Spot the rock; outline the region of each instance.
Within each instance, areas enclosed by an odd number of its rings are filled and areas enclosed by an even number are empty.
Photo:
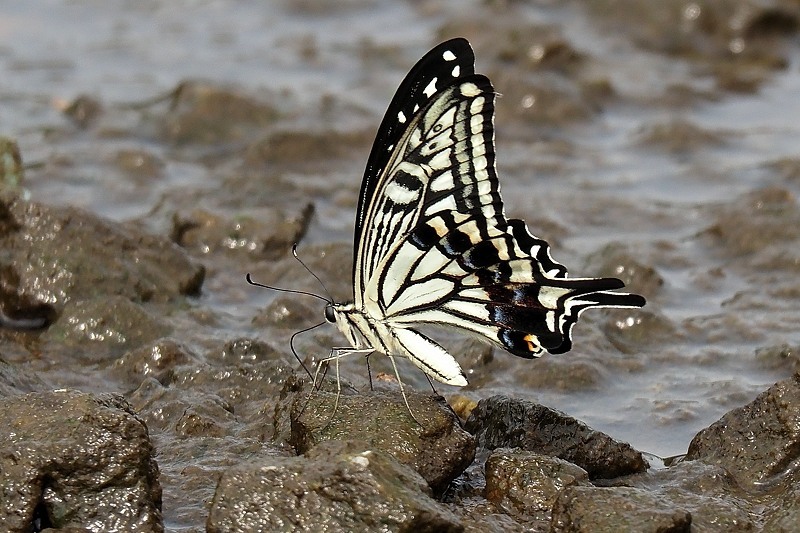
[[[557,500],[552,513],[551,531],[575,533],[583,532],[600,533],[616,533],[622,531],[628,531],[660,533],[687,533],[691,532],[692,518],[691,513],[662,500],[659,496],[648,491],[627,487],[597,487],[573,486],[565,489]]]
[[[174,89],[172,104],[161,125],[163,140],[177,145],[196,144],[212,146],[217,150],[226,143],[243,143],[246,139],[251,138],[267,126],[275,122],[279,115],[278,110],[270,104],[258,101],[234,89],[201,82],[183,82]]]
[[[4,136],[0,136],[0,188],[12,190],[17,190],[21,188],[24,181],[24,167],[19,146],[16,140]]]
[[[788,255],[790,259],[787,263],[793,263],[796,259],[792,251],[794,247],[787,249],[787,243],[796,243],[798,239],[797,229],[800,224],[800,206],[792,191],[784,187],[773,186],[747,193],[734,202],[729,202],[720,208],[714,224],[703,232],[730,257],[741,257],[756,254],[764,255],[771,250],[776,250],[782,255]]]
[[[317,391],[309,397],[307,393],[298,393],[291,412],[291,443],[298,453],[305,453],[323,441],[352,439],[367,442],[371,447],[387,452],[400,462],[416,470],[428,483],[435,492],[440,492],[471,463],[475,455],[475,439],[462,429],[457,418],[441,397],[406,390],[410,409],[419,423],[412,418],[399,391],[376,391],[368,394],[340,395],[335,412],[336,393]]]
[[[295,371],[282,360],[268,360],[255,363],[235,362],[224,363],[219,366],[197,365],[179,367],[173,373],[169,388],[186,391],[205,391],[213,393],[232,406],[239,418],[252,415],[260,418],[272,415],[272,411],[279,400],[279,395],[285,383],[293,377]]]
[[[629,444],[616,441],[604,433],[592,429],[583,423],[560,412],[532,402],[512,399],[498,395],[480,401],[465,424],[465,429],[477,437],[479,446],[491,449],[502,447],[512,447],[558,457],[575,464],[586,470],[591,479],[609,479],[646,470],[648,465],[641,453],[633,449]]]
[[[113,375],[130,386],[138,386],[145,377],[152,377],[165,384],[171,380],[177,366],[197,362],[196,356],[180,343],[170,338],[161,338],[154,342],[137,347],[126,353],[114,361],[111,368]]]
[[[49,207],[25,201],[11,194],[1,194],[0,199],[0,247],[4,252],[0,260],[0,308],[13,317],[19,315],[29,318],[40,315],[52,323],[70,301],[117,296],[136,302],[169,302],[180,296],[198,294],[204,278],[204,268],[190,260],[186,253],[167,239],[145,234],[136,229],[103,219],[76,208]]]
[[[215,493],[207,523],[207,531],[211,533],[223,532],[280,531],[294,530],[309,531],[420,531],[459,532],[463,530],[456,517],[432,499],[424,479],[411,469],[401,464],[390,455],[368,444],[355,441],[329,441],[316,446],[303,457],[287,458],[269,458],[229,469],[222,477]]]
[[[738,487],[734,478],[721,467],[700,462],[690,462],[682,461],[668,468],[620,479],[615,484],[650,491],[653,497],[665,505],[691,513],[692,529],[698,531],[755,531],[766,501],[759,496],[746,493]],[[634,500],[640,499],[637,495]]]
[[[762,531],[769,532],[773,532],[788,533],[797,531],[800,523],[800,491],[794,484],[776,498],[770,504],[770,509],[767,514],[767,519],[764,523]]]
[[[0,397],[15,396],[19,394],[24,393],[47,390],[52,388],[33,371],[30,371],[19,366],[10,364],[0,359]]]
[[[485,463],[486,498],[505,511],[513,515],[540,520],[549,520],[552,507],[561,491],[568,486],[589,484],[587,472],[571,463],[555,457],[543,455],[528,451],[502,448],[494,451]]]
[[[34,393],[0,400],[0,425],[4,430],[0,435],[0,484],[3,488],[3,496],[0,500],[0,520],[4,531],[26,533],[33,530],[35,521],[42,527],[67,528],[85,527],[95,531],[163,531],[161,515],[161,489],[158,479],[158,470],[146,427],[120,396],[99,397],[75,391],[62,391]]]
[[[242,258],[247,256],[279,258],[285,256],[293,244],[299,242],[305,233],[314,211],[313,204],[307,203],[302,208],[288,213],[285,209],[269,208],[239,210],[234,217],[227,217],[198,208],[188,212],[178,212],[173,217],[172,239],[183,247],[201,254],[214,253],[239,254],[233,256]]]
[[[761,394],[749,404],[726,413],[721,419],[697,434],[690,444],[685,461],[699,460],[724,467],[741,484],[746,488],[782,480],[792,473],[796,473],[800,450],[800,374],[796,373],[790,378],[777,383]]]
[[[86,129],[98,119],[103,112],[103,106],[100,100],[92,96],[83,94],[78,96],[63,109],[63,113],[78,127],[82,129]]]
[[[126,350],[152,342],[170,333],[171,329],[166,323],[145,311],[143,307],[121,296],[110,296],[70,302],[63,308],[61,318],[45,332],[41,338],[57,345],[61,349],[67,346],[85,348],[82,357],[110,359]]]

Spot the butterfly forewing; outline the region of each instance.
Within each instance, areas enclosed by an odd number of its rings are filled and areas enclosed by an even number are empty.
[[[362,286],[359,261],[370,257],[363,249],[364,225],[367,219],[370,201],[376,198],[376,190],[384,177],[386,168],[390,160],[396,159],[398,148],[409,129],[409,124],[441,89],[450,85],[454,80],[474,74],[474,54],[470,45],[466,39],[456,38],[440,44],[425,55],[411,70],[400,85],[388,108],[379,128],[369,156],[361,186],[355,220],[354,276],[356,300],[360,297]]]

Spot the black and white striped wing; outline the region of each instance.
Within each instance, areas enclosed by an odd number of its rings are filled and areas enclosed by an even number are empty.
[[[640,307],[645,300],[637,295],[609,292],[624,286],[617,278],[568,279],[566,268],[551,258],[548,243],[531,235],[523,221],[505,219],[495,168],[493,115],[495,93],[487,77],[474,74],[472,50],[464,39],[441,44],[428,54],[427,68],[416,67],[404,81],[383,122],[399,117],[406,127],[388,142],[391,150],[378,175],[365,177],[357,216],[354,273],[355,308],[364,310],[371,319],[403,332],[423,323],[455,327],[479,334],[516,355],[531,358],[546,350],[552,353],[567,352],[571,346],[571,330],[581,312],[590,307]],[[429,86],[422,94],[428,98],[416,111],[396,111],[403,86]],[[447,58],[456,62],[459,53],[468,58],[469,68],[451,70]],[[370,162],[381,148],[376,142]],[[438,71],[455,74],[444,77]],[[409,80],[412,75],[423,81]]]

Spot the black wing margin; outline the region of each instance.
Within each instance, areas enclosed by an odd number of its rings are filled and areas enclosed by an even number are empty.
[[[474,53],[468,41],[463,38],[455,38],[440,44],[431,50],[416,63],[399,86],[386,112],[378,130],[367,163],[359,195],[355,225],[354,253],[358,254],[365,217],[380,177],[410,122],[417,113],[426,106],[430,98],[459,78],[474,74]],[[354,260],[354,266],[359,262]]]

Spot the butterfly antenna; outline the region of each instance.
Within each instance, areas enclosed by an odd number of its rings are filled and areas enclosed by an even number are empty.
[[[313,381],[316,377],[312,375],[299,356],[294,347],[294,340],[299,334],[307,332],[312,330],[326,323],[327,322],[323,321],[315,325],[298,331],[293,334],[290,339],[290,348],[297,361],[299,362],[303,369]]]
[[[292,254],[297,261],[304,267],[306,271],[310,273],[318,282],[328,296],[327,303],[333,303],[333,299],[330,293],[320,277],[315,274],[299,257],[296,251],[299,243],[294,243],[292,247]]]
[[[317,294],[305,291],[299,290],[282,288],[268,285],[260,283],[253,281],[250,273],[246,273],[246,281],[251,285],[260,287],[281,292],[293,293],[305,295],[314,297],[327,303],[331,303],[331,299],[321,296]]]

